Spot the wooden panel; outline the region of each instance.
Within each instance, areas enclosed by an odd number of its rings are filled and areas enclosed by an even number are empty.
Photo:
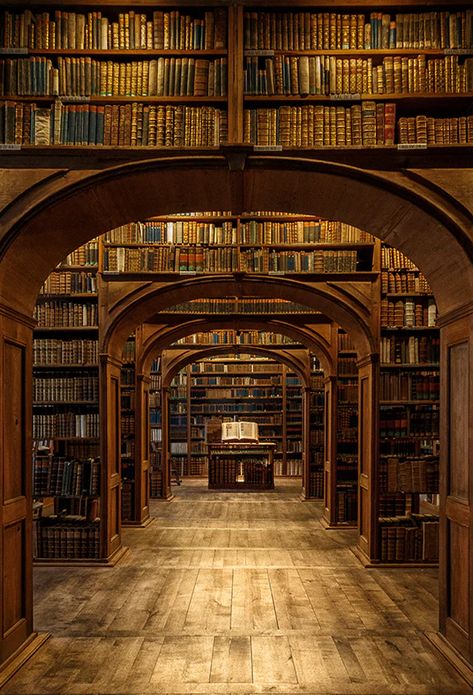
[[[119,502],[120,488],[118,484],[109,490],[109,537],[111,540],[118,535],[119,530],[120,526],[119,521],[120,507]]]
[[[370,405],[369,400],[369,381],[368,377],[362,377],[359,383],[359,408],[358,410],[360,423],[359,430],[359,465],[361,472],[367,474],[369,470],[370,444],[370,412],[368,409]]]
[[[2,559],[3,565],[3,617],[2,634],[4,638],[9,631],[17,625],[19,621],[25,618],[25,569],[24,565],[26,549],[25,545],[25,522],[19,522],[5,528],[3,532],[3,555]]]
[[[4,444],[4,488],[3,499],[4,503],[19,497],[25,495],[25,420],[24,416],[25,408],[25,390],[24,386],[25,372],[25,347],[6,340],[4,344],[4,396],[8,405],[4,412],[3,436]]]
[[[120,391],[119,378],[115,376],[112,376],[110,389],[111,393],[110,412],[110,421],[113,427],[113,432],[110,438],[110,449],[109,456],[110,472],[114,473],[118,472],[119,465],[120,445]]]
[[[449,524],[449,564],[450,568],[449,577],[449,611],[451,619],[455,621],[465,632],[469,633],[469,588],[470,582],[468,566],[469,534],[469,529],[450,521]]]
[[[449,394],[450,398],[449,409],[449,494],[461,499],[468,500],[469,476],[468,442],[469,430],[468,424],[469,412],[469,400],[468,365],[469,353],[467,341],[449,347],[448,355],[449,369]]]

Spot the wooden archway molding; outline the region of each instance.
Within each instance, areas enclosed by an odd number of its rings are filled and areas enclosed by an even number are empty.
[[[218,319],[212,320],[202,318],[189,321],[176,327],[162,327],[149,324],[145,327],[149,330],[140,347],[140,353],[136,362],[136,372],[148,375],[155,355],[179,339],[197,332],[211,331],[216,329],[253,330],[263,328],[269,332],[280,333],[294,339],[316,354],[320,361],[323,371],[327,374],[333,374],[335,369],[331,352],[331,343],[329,339],[332,329],[331,324],[324,324],[320,326],[320,333],[315,330],[319,327],[314,325],[311,330],[305,327],[298,327],[290,322],[272,320],[268,317],[260,316],[252,318],[228,318],[224,316]],[[240,344],[234,347],[239,351],[252,352],[246,349],[252,347]],[[190,349],[192,345],[182,344],[182,350]],[[223,347],[233,347],[227,345]]]
[[[269,347],[222,345],[197,350],[193,350],[191,346],[183,346],[183,350],[178,352],[175,356],[167,352],[168,358],[165,365],[166,373],[164,376],[163,387],[167,389],[172,379],[181,369],[189,364],[201,361],[205,359],[219,354],[240,353],[260,355],[285,364],[297,373],[302,379],[304,386],[309,387],[310,383],[307,372],[307,364],[301,355],[283,349],[273,350]]]
[[[473,297],[473,277],[471,263],[473,252],[471,225],[463,207],[446,194],[442,196],[438,189],[401,174],[367,172],[350,166],[300,158],[248,154],[244,147],[239,161],[242,171],[231,171],[224,154],[189,157],[168,157],[109,168],[102,171],[61,171],[59,176],[48,176],[25,191],[25,183],[18,184],[19,194],[6,206],[2,221],[0,280],[4,305],[30,316],[41,284],[49,273],[70,251],[91,238],[121,224],[155,215],[204,209],[224,209],[239,213],[243,211],[277,209],[288,212],[316,214],[329,219],[337,219],[369,231],[402,251],[420,267],[431,284],[441,313],[446,314],[462,306]]]
[[[311,284],[279,277],[275,278],[250,274],[235,274],[182,280],[171,284],[143,283],[130,289],[125,287],[113,289],[108,304],[100,351],[120,357],[124,342],[137,326],[154,317],[156,313],[185,300],[227,296],[273,298],[285,298],[304,305],[316,312],[321,312],[341,326],[352,335],[353,341],[360,357],[378,352],[377,340],[372,329],[373,315],[371,311],[371,287],[369,282],[361,288],[349,283],[325,283]]]

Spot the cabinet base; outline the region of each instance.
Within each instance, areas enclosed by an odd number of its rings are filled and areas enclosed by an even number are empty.
[[[119,563],[129,549],[127,546],[121,546],[120,548],[107,558],[36,558],[33,562],[33,566],[40,567],[40,566],[59,567],[75,567],[79,566],[92,567],[113,567]]]

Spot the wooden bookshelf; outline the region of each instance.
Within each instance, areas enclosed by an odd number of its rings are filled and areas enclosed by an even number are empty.
[[[98,559],[100,555],[100,525],[101,465],[98,457],[100,432],[99,411],[98,333],[97,242],[93,240],[73,253],[48,277],[39,294],[35,314],[39,324],[34,332],[33,353],[33,497],[37,503],[49,499],[35,525],[36,533],[36,561],[77,562]]]
[[[438,521],[439,509],[430,503],[421,507],[421,498],[437,496],[439,485],[439,373],[440,345],[439,330],[436,325],[436,305],[430,288],[424,276],[412,262],[396,250],[385,245],[381,247],[380,388],[380,455],[378,473],[379,560],[383,563],[421,563],[432,564],[438,560]]]

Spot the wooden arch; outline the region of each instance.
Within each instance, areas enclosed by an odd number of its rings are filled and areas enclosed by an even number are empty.
[[[166,367],[165,384],[163,381],[163,388],[168,387],[174,375],[187,365],[207,358],[219,354],[237,353],[244,351],[245,353],[265,356],[285,364],[293,370],[298,373],[306,387],[310,387],[310,379],[308,379],[306,365],[298,356],[293,354],[289,351],[279,350],[276,352],[267,347],[251,346],[243,346],[239,347],[230,345],[223,345],[221,346],[212,346],[196,351],[190,347],[181,351],[167,362]]]
[[[261,326],[262,316],[253,319],[243,318],[227,318],[223,317],[216,320],[198,319],[184,323],[177,327],[156,327],[156,331],[147,336],[142,345],[139,357],[136,366],[137,373],[148,375],[156,352],[164,349],[177,340],[181,338],[196,332],[219,329],[251,330]],[[288,322],[269,320],[264,322],[264,329],[270,331],[279,333],[295,339],[307,348],[317,354],[323,370],[327,375],[334,373],[333,359],[330,350],[330,342],[325,336],[305,328],[299,328]],[[237,350],[251,352],[250,346],[242,345],[235,346]],[[182,349],[189,349],[191,345],[183,344]],[[233,347],[227,345],[223,347]]]
[[[307,306],[315,312],[320,311],[341,326],[351,334],[359,356],[367,356],[378,351],[377,343],[370,326],[372,316],[370,287],[364,288],[364,293],[354,284],[348,287],[333,283],[320,283],[312,285],[294,280],[247,274],[239,274],[187,279],[167,285],[155,283],[142,283],[130,291],[125,286],[123,294],[116,290],[117,297],[112,297],[108,305],[107,319],[102,336],[101,351],[119,356],[125,341],[137,326],[147,321],[158,312],[178,303],[185,297],[186,301],[200,298],[226,296],[273,298],[284,298]]]
[[[431,284],[441,313],[445,314],[463,305],[473,297],[473,277],[471,260],[473,256],[471,222],[462,206],[418,178],[414,181],[400,173],[372,173],[344,165],[300,158],[280,157],[257,154],[246,156],[247,150],[237,148],[230,157],[223,154],[188,157],[167,157],[109,168],[102,171],[61,171],[48,175],[12,200],[5,209],[2,222],[0,284],[4,303],[26,315],[31,315],[41,283],[51,271],[70,251],[93,237],[121,224],[155,215],[204,209],[226,209],[237,213],[247,210],[272,210],[276,205],[282,211],[317,214],[330,219],[337,219],[367,230],[404,252],[421,268]]]

